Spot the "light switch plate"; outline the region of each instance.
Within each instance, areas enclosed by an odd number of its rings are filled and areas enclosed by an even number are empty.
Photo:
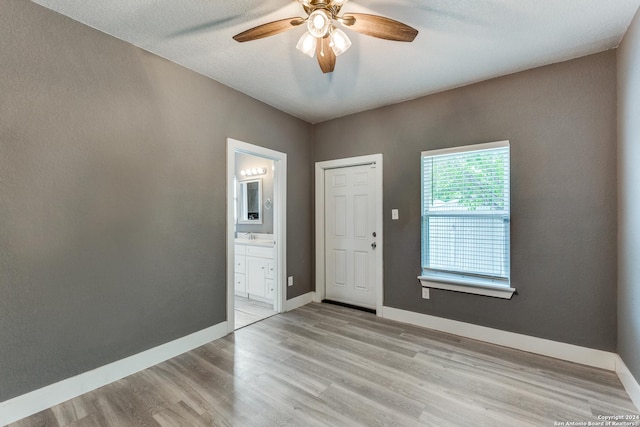
[[[399,218],[399,213],[398,209],[392,209],[392,220],[398,220]]]
[[[288,279],[288,286],[293,286],[293,276],[289,276]]]
[[[424,287],[422,289],[422,298],[425,299],[430,299],[430,288]]]

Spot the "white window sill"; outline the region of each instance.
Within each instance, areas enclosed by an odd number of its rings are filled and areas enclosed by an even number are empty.
[[[439,276],[419,276],[422,287],[447,290],[500,298],[507,299],[511,299],[512,295],[517,291],[509,286],[491,284],[490,280],[485,281],[481,279],[471,278],[445,277]]]

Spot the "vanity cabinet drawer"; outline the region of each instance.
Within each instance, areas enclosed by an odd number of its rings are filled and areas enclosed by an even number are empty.
[[[271,279],[266,279],[265,282],[266,290],[265,288],[266,296],[267,298],[272,299],[275,297],[275,281]]]
[[[237,255],[242,255],[246,254],[246,247],[245,245],[241,245],[235,244],[234,246],[235,248],[234,253]]]
[[[275,262],[272,260],[267,260],[266,266],[265,277],[268,279],[275,279]]]
[[[246,256],[236,254],[235,259],[235,263],[234,270],[236,273],[240,273],[245,274],[246,270]]]
[[[249,256],[253,256],[265,258],[274,258],[274,248],[263,247],[255,246],[246,246],[246,255]]]
[[[242,294],[246,294],[247,291],[246,286],[246,278],[245,274],[235,274],[234,280],[234,284],[235,292],[238,293]]]

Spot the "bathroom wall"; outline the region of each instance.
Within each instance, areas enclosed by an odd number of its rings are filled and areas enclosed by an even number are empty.
[[[236,224],[236,232],[246,233],[247,232],[273,234],[273,211],[274,189],[273,185],[274,175],[273,167],[274,163],[272,160],[241,153],[236,153],[236,178],[238,182],[245,180],[256,179],[240,175],[241,170],[261,167],[266,169],[266,174],[258,177],[262,180],[262,211],[263,219],[262,224]],[[267,199],[271,200],[271,208],[267,209],[265,205]]]

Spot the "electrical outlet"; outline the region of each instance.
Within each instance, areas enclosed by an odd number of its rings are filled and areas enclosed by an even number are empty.
[[[289,276],[288,279],[288,286],[293,286],[293,276]]]
[[[430,288],[424,287],[422,289],[422,298],[425,299],[430,299]]]
[[[398,220],[399,218],[399,210],[397,209],[392,209],[392,220]]]

